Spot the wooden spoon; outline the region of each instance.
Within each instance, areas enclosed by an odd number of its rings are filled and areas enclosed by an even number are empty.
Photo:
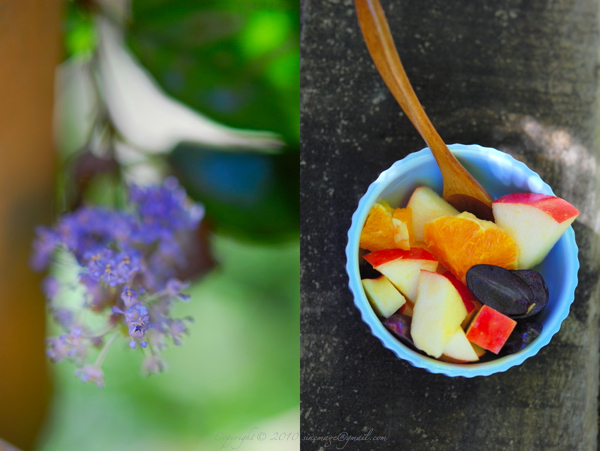
[[[431,150],[439,166],[443,180],[443,198],[460,211],[469,211],[481,219],[494,220],[491,205],[493,199],[454,156],[443,141],[431,123],[417,97],[404,70],[390,32],[389,26],[379,0],[354,0],[360,26],[369,51],[377,68],[386,84],[410,120],[416,128]]]

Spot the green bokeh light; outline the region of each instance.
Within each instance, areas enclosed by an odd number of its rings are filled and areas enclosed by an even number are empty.
[[[258,57],[270,52],[279,50],[286,40],[291,30],[290,18],[286,14],[276,11],[258,11],[250,15],[243,30],[238,34],[239,46],[243,53],[250,59]]]
[[[84,11],[72,2],[68,2],[66,9],[65,18],[63,22],[64,42],[66,57],[74,56],[74,55],[87,57],[93,53],[97,44],[97,35],[92,15]]]

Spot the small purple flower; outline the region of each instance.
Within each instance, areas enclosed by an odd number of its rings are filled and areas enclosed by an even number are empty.
[[[163,291],[168,280],[177,274],[176,267],[174,264],[170,264],[162,258],[158,252],[156,252],[148,259],[144,274],[144,285],[150,290],[157,292]]]
[[[52,230],[45,227],[36,227],[36,237],[33,243],[33,252],[31,256],[30,263],[31,267],[36,271],[41,272],[47,268],[54,253],[60,242],[59,238],[55,231]]]
[[[87,265],[88,273],[91,279],[98,282],[102,280],[106,282],[110,286],[115,286],[117,279],[116,267],[117,265],[114,253],[111,249],[106,248],[94,253],[89,252],[84,255],[84,257],[87,261]]]
[[[51,307],[50,311],[55,321],[65,329],[69,329],[72,325],[73,321],[73,312],[65,308],[55,307],[57,308]]]
[[[48,338],[46,341],[48,347],[46,353],[51,360],[56,363],[67,358],[75,362],[79,362],[87,356],[87,346],[82,341],[82,332],[80,328],[75,328],[67,334],[62,334],[57,337]]]
[[[113,241],[120,241],[125,236],[129,236],[130,231],[124,229],[130,229],[134,223],[132,218],[126,213],[116,212],[100,207],[86,207],[64,216],[62,220],[57,227],[58,233],[62,241],[70,251],[72,251],[79,261],[89,252],[94,253],[100,251]]]
[[[127,282],[140,268],[139,259],[139,253],[135,251],[116,253],[108,248],[106,248],[101,251],[93,254],[88,253],[84,257],[87,261],[87,267],[90,278],[95,281],[103,281],[112,287]]]
[[[165,333],[158,331],[156,327],[148,332],[151,337],[152,349],[160,351],[165,350],[168,346],[167,337]]]
[[[130,336],[139,338],[143,338],[146,330],[154,326],[149,322],[149,317],[146,306],[141,305],[137,304],[127,310],[125,314],[125,319],[127,323],[129,328],[129,332]],[[141,345],[144,347],[146,345]]]
[[[125,305],[126,310],[139,301],[139,296],[145,292],[143,288],[141,288],[137,291],[133,289],[127,285],[125,285],[121,294],[121,298]]]
[[[183,266],[186,262],[186,258],[184,252],[180,243],[173,237],[164,239],[159,242],[155,257],[161,258],[163,262],[169,265],[176,266]]]
[[[172,339],[174,344],[179,346],[183,343],[182,338],[183,334],[187,334],[188,330],[183,320],[177,319],[173,320],[168,320],[168,335],[170,335]],[[191,318],[186,318],[187,322],[192,322]]]
[[[146,331],[155,326],[149,322],[149,317],[147,309],[144,305],[139,304],[135,304],[124,312],[114,305],[112,311],[115,313],[120,313],[125,316],[124,320],[128,328],[129,334],[131,338],[130,347],[134,350],[137,342],[143,349],[147,346],[147,342],[143,340]]]
[[[56,278],[52,276],[46,276],[42,282],[42,290],[47,300],[51,301],[56,295],[60,289],[60,285]]]
[[[70,282],[70,286],[83,289],[81,308],[103,317],[104,321],[78,322],[92,317],[60,304],[61,297],[68,285],[62,286],[51,275],[45,278],[42,288],[48,300],[48,311],[67,333],[47,339],[47,353],[52,361],[71,360],[81,367],[76,374],[84,381],[94,382],[99,386],[103,386],[102,362],[111,344],[121,336],[116,331],[121,321],[127,326],[131,349],[149,347],[151,356],[144,359],[143,368],[144,373],[162,372],[166,365],[158,353],[167,346],[167,340],[181,345],[183,334],[187,333],[186,320],[175,320],[170,317],[170,311],[175,299],[188,300],[189,296],[182,292],[189,286],[175,277],[184,269],[190,252],[198,238],[194,231],[204,215],[203,207],[189,202],[184,191],[175,178],[168,178],[162,186],[130,187],[128,211],[115,211],[102,207],[84,207],[62,216],[53,228],[38,228],[31,263],[35,269],[42,270],[48,266],[57,248],[63,249],[73,256],[79,268],[79,280]],[[102,348],[95,365],[83,365],[90,347]],[[112,337],[104,342],[109,333]]]
[[[137,226],[137,222],[134,216],[133,216],[128,213],[120,212],[115,212],[112,221],[110,225],[112,235],[115,241],[119,243],[129,243],[132,239],[135,230]]]
[[[152,355],[145,358],[142,363],[142,371],[144,375],[155,374],[161,373],[166,370],[167,366],[166,362],[163,359],[156,355]]]
[[[75,371],[75,375],[80,378],[84,382],[94,382],[99,387],[104,387],[104,378],[103,371],[98,367],[94,365],[87,364],[80,368]]]
[[[140,271],[141,258],[139,252],[132,249],[127,249],[127,250],[118,254],[115,259],[116,265],[117,283],[125,283],[134,275]]]
[[[178,280],[179,279],[172,278],[167,282],[166,289],[168,295],[173,298],[177,297],[184,301],[188,301],[191,297],[188,295],[181,292],[188,288],[189,284]]]
[[[162,186],[137,187],[133,186],[130,190],[130,198],[136,205],[141,224],[140,231],[140,239],[147,243],[160,239],[165,239],[182,230],[191,230],[197,227],[203,215],[203,210],[196,208],[189,208],[187,204],[187,198],[184,190],[179,185],[175,178],[171,177],[166,179]]]
[[[56,363],[61,361],[67,358],[67,353],[70,348],[65,339],[67,334],[64,334],[58,337],[51,337],[46,339],[46,346],[47,344],[46,354],[51,360],[52,362]]]

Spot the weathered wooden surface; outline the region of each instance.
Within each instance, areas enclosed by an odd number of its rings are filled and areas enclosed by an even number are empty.
[[[597,444],[599,219],[598,176],[598,55],[600,48],[598,32],[599,2],[586,0],[472,2],[436,0],[418,2],[382,1],[407,73],[432,121],[445,141],[496,147],[525,162],[553,187],[555,192],[576,205],[583,212],[574,225],[580,252],[581,268],[575,302],[560,332],[539,354],[507,372],[482,379],[449,378],[413,368],[382,347],[362,321],[347,287],[344,250],[353,210],[371,182],[395,161],[425,146],[379,77],[362,40],[351,0],[305,1],[303,5],[301,122],[302,126],[301,383],[302,435],[336,435],[343,432],[358,436],[370,430],[389,439],[385,443],[365,442],[347,445],[353,449],[470,450],[542,449],[547,450],[592,450]],[[303,442],[302,449],[326,449],[323,442]]]

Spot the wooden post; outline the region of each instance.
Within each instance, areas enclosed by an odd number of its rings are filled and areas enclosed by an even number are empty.
[[[60,34],[61,0],[0,0],[0,341],[0,437],[25,450],[33,449],[47,410],[51,387],[44,350],[45,324],[45,305],[40,289],[40,277],[29,269],[28,262],[35,225],[49,221],[52,209],[55,168],[52,135],[52,123],[54,72],[60,56]]]

